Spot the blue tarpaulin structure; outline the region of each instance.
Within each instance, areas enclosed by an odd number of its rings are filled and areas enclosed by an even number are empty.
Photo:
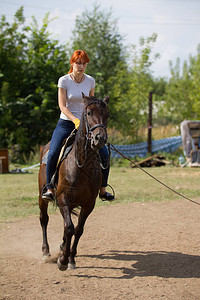
[[[172,153],[176,151],[182,144],[182,137],[180,136],[177,136],[173,137],[157,140],[152,141],[152,154],[154,154],[160,152]],[[127,145],[114,145],[116,149],[124,155],[130,158],[132,158],[136,156],[142,157],[146,157],[148,152],[147,149],[148,146],[146,141],[142,143]],[[111,150],[111,157],[121,157],[118,153],[113,150]]]

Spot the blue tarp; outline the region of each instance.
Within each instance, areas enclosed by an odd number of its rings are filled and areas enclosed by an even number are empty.
[[[157,140],[152,141],[152,154],[154,154],[160,152],[172,153],[176,151],[182,144],[182,140],[181,136],[177,136],[173,137]],[[126,156],[130,158],[132,158],[136,156],[142,157],[146,157],[147,155],[147,141],[143,143],[134,144],[128,145],[114,145],[117,150]],[[111,156],[114,157],[121,157],[118,153],[112,150],[111,151]]]

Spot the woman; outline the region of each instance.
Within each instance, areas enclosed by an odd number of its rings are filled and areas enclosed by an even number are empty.
[[[84,73],[88,63],[89,63],[89,59],[87,53],[81,50],[76,50],[73,54],[70,60],[71,67],[69,73],[59,78],[58,85],[58,101],[59,107],[61,111],[60,118],[55,129],[51,140],[47,163],[46,168],[47,190],[45,193],[43,193],[42,199],[49,201],[54,201],[54,187],[50,183],[52,177],[55,172],[58,159],[63,142],[70,134],[76,127],[77,130],[80,124],[80,119],[83,111],[82,96],[82,92],[87,96],[94,96],[95,84],[94,78]],[[107,200],[110,201],[114,200],[114,196],[107,192],[106,191],[107,182],[109,173],[109,168],[102,170],[103,175],[102,186],[100,189],[99,197],[103,200]],[[106,165],[109,159],[108,151],[105,145],[100,151],[99,150],[102,160],[102,162]]]

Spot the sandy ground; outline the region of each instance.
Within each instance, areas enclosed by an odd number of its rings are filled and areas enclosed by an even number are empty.
[[[78,247],[77,264],[77,269],[63,272],[58,270],[56,260],[63,233],[63,221],[58,211],[50,217],[48,229],[49,242],[52,256],[47,263],[42,262],[41,246],[42,236],[38,217],[34,216],[8,223],[0,223],[0,299],[53,299],[88,300],[99,299],[103,300],[158,299],[188,299],[200,299],[200,207],[183,199],[171,202],[159,202],[119,204],[96,208],[87,220],[84,233]]]

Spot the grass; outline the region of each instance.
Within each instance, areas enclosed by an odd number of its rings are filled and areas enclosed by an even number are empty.
[[[0,214],[0,221],[11,220],[14,218],[24,217],[35,214],[39,214],[38,201],[38,170],[34,170],[34,171],[30,173],[10,174],[0,174],[0,203],[1,207]]]
[[[176,199],[180,197],[167,189],[138,168],[116,168],[111,169],[111,173],[110,180],[113,186],[117,187],[116,190],[117,201],[121,202],[140,201],[138,202],[153,201],[168,201]],[[178,192],[183,194],[188,197],[195,198],[200,197],[199,182],[199,169],[189,168],[179,168],[171,166],[164,166],[166,167],[148,168],[144,169],[164,183],[174,189]]]
[[[97,199],[97,206],[113,205],[117,203],[137,202],[156,201],[172,201],[178,199],[182,199],[183,201],[187,201],[176,194],[170,191],[161,185],[139,169],[128,166],[122,167],[117,167],[113,166],[111,169],[109,182],[115,190],[117,200],[111,203],[103,202],[99,199]],[[39,215],[38,198],[38,170],[33,170],[32,173],[18,174],[0,174],[0,222],[10,221],[16,218],[25,217],[31,215]],[[196,200],[200,197],[199,180],[199,168],[179,168],[171,166],[166,166],[164,167],[151,168],[145,169],[158,179],[185,196]],[[53,205],[49,205],[49,213],[51,214],[55,212]]]

